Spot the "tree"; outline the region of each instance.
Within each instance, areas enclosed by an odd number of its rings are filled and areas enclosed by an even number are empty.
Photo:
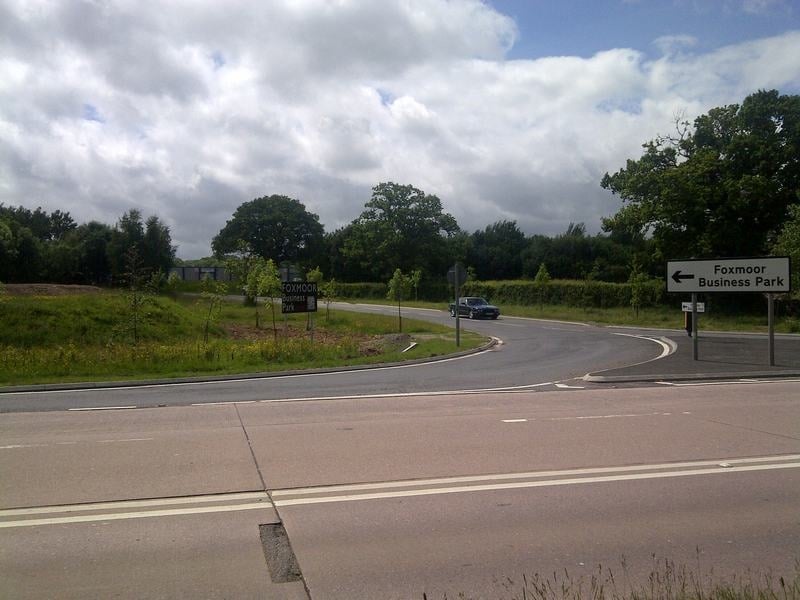
[[[107,247],[112,274],[117,277],[124,275],[127,264],[127,254],[131,248],[135,248],[140,262],[142,253],[142,241],[144,237],[144,228],[141,213],[138,209],[131,209],[120,217],[112,233],[112,237]]]
[[[346,259],[355,263],[355,269],[374,281],[389,278],[396,267],[406,271],[421,268],[430,273],[445,273],[454,258],[450,255],[447,239],[460,231],[453,216],[443,212],[442,204],[438,197],[426,194],[413,186],[389,182],[379,184],[373,188],[371,199],[365,205],[365,210],[351,225],[341,250]]]
[[[800,203],[789,207],[789,217],[776,239],[772,249],[773,255],[785,256],[789,256],[792,267],[792,283],[793,297],[797,298],[800,297]]]
[[[634,260],[631,270],[629,281],[631,292],[630,304],[634,310],[636,318],[638,319],[640,308],[644,302],[645,291],[648,278],[642,271],[638,261]]]
[[[144,234],[142,240],[142,244],[143,260],[145,267],[150,269],[154,272],[168,273],[173,265],[176,251],[176,247],[172,245],[170,230],[157,216],[153,215],[146,220]]]
[[[686,121],[677,120],[676,134],[657,138],[645,144],[643,156],[637,160],[628,160],[626,166],[613,175],[605,174],[600,185],[621,197],[625,204],[617,214],[603,222],[603,228],[617,238],[639,241],[652,234],[658,259],[685,257],[760,255],[768,249],[770,239],[786,219],[789,207],[798,202],[797,192],[800,186],[800,96],[784,96],[774,90],[758,92],[747,97],[742,103],[716,108],[695,119],[693,127]]]
[[[415,301],[419,300],[418,290],[422,279],[423,271],[422,269],[416,269],[410,273],[409,279],[410,283],[414,290],[415,294]]]
[[[278,263],[285,261],[304,262],[319,252],[323,238],[323,228],[317,215],[307,211],[304,205],[296,199],[278,195],[253,199],[244,203],[237,208],[232,217],[212,241],[212,248],[216,256],[239,252],[242,243],[246,244],[251,252],[265,259],[271,259]]]
[[[339,288],[336,279],[332,277],[329,281],[325,282],[322,287],[322,295],[325,300],[326,306],[326,322],[329,318],[331,303],[335,301],[339,293]]]
[[[388,283],[387,299],[394,300],[398,302],[398,312],[399,332],[402,332],[402,324],[401,301],[409,296],[411,287],[411,281],[409,277],[403,274],[402,269],[396,268],[392,277]]]
[[[545,264],[541,263],[538,271],[534,280],[534,285],[538,291],[540,310],[542,308],[547,287],[551,280],[550,275]]]
[[[518,228],[516,221],[509,221],[503,220],[488,226],[482,231],[476,231],[471,235],[472,243],[467,255],[467,263],[475,267],[478,278],[482,280],[495,279],[512,279],[520,277],[522,273],[522,253],[527,243],[525,236]]]
[[[209,336],[211,325],[219,319],[225,295],[227,291],[227,286],[222,282],[213,281],[210,277],[204,277],[201,284],[201,296],[199,302],[207,304],[206,314],[204,324],[204,334],[203,338],[204,344],[207,344]]]
[[[96,284],[101,282],[107,283],[111,277],[111,273],[108,247],[113,235],[113,230],[107,225],[96,221],[92,221],[78,227],[74,234],[77,239],[77,243],[79,255],[78,262],[78,271],[82,280],[86,283]]]

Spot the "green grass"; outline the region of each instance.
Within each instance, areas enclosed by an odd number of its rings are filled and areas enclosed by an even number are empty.
[[[582,308],[559,305],[525,306],[500,304],[501,315],[553,320],[570,321],[606,325],[629,326],[647,328],[682,329],[684,325],[684,317],[678,303],[673,307],[659,306],[640,309],[638,318],[632,308],[623,307],[607,308]],[[768,325],[765,305],[763,314],[746,314],[734,315],[709,312],[700,314],[699,327],[703,330],[748,332],[767,332]],[[786,317],[776,317],[775,331],[781,333],[800,333],[800,319]],[[428,308],[446,311],[448,307],[444,302],[421,302],[409,301],[404,306],[416,308]],[[350,299],[344,302],[389,305],[390,301]]]
[[[478,335],[462,335],[461,348],[456,348],[453,328],[403,318],[403,329],[418,345],[404,354],[405,339],[383,344],[380,337],[397,332],[397,318],[332,310],[328,319],[323,310],[315,315],[313,331],[307,329],[307,315],[277,316],[277,335],[273,335],[271,311],[259,306],[259,328],[255,328],[256,310],[234,302],[224,303],[207,342],[203,341],[207,303],[201,298],[150,298],[144,308],[138,343],[134,343],[130,323],[130,304],[122,292],[107,292],[94,295],[46,297],[5,297],[0,305],[0,385],[90,381],[105,381],[261,372],[360,365],[433,357],[479,346],[486,340]]]

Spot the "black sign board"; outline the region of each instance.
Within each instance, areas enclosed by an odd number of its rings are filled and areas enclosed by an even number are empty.
[[[281,313],[298,313],[317,312],[317,284],[314,282],[284,282],[282,285],[282,290]]]

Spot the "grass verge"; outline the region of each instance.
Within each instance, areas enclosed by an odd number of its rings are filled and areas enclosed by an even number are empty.
[[[800,561],[796,562],[793,575],[784,577],[769,571],[745,571],[728,578],[719,577],[712,571],[704,572],[667,560],[658,560],[653,556],[653,566],[648,575],[642,579],[635,578],[629,573],[624,558],[619,572],[615,575],[610,568],[599,566],[588,576],[574,578],[567,571],[544,575],[537,573],[514,580],[510,578],[496,583],[504,590],[494,597],[500,600],[800,600]],[[454,596],[443,595],[437,597],[443,600],[470,600],[474,597],[463,591]],[[434,596],[423,593],[422,600],[433,600]]]
[[[460,348],[456,348],[453,328],[403,318],[403,335],[397,335],[397,318],[332,310],[328,319],[323,311],[315,316],[312,327],[307,315],[293,315],[287,319],[277,314],[274,330],[271,311],[262,306],[259,310],[234,303],[224,303],[210,325],[208,341],[204,337],[208,305],[202,299],[151,297],[141,312],[135,344],[131,332],[131,307],[124,294],[115,291],[91,295],[48,297],[6,297],[0,308],[0,385],[127,380],[263,372],[364,365],[434,357],[476,347],[485,342],[485,338],[474,334],[463,334]],[[417,346],[403,353],[413,340]]]

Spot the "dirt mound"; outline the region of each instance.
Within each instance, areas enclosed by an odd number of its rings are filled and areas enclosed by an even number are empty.
[[[99,293],[103,290],[97,286],[83,285],[49,284],[43,284],[36,283],[32,284],[4,284],[3,288],[9,295],[22,296],[56,296]]]

